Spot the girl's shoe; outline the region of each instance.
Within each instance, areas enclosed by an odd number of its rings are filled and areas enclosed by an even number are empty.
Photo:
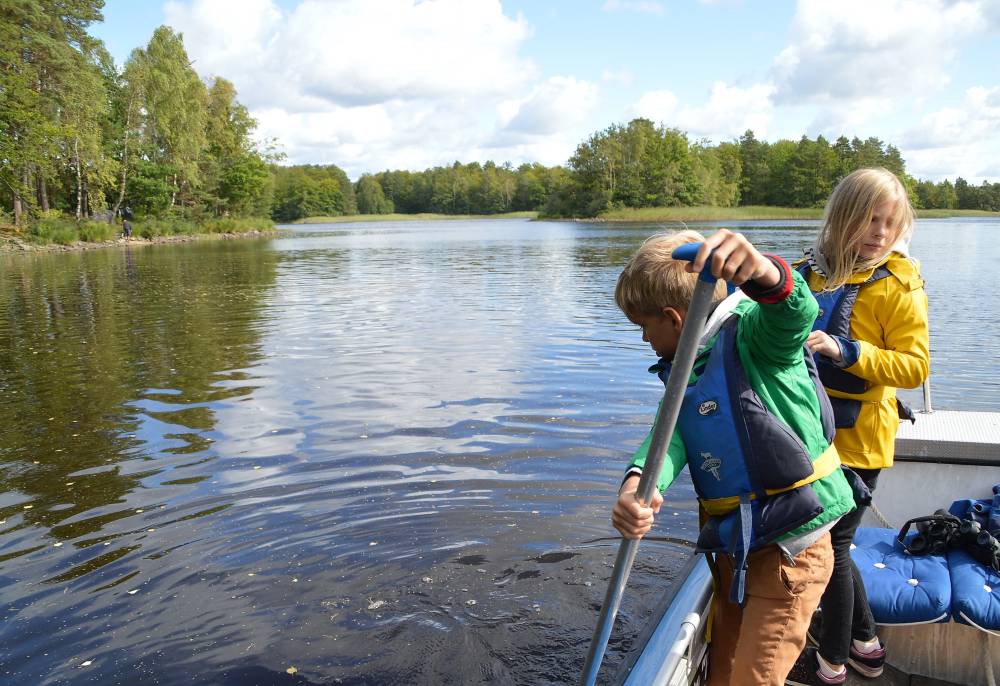
[[[886,653],[885,649],[880,640],[879,647],[867,654],[858,652],[852,643],[849,654],[848,663],[851,667],[861,675],[868,678],[874,678],[880,676],[883,672]]]
[[[794,664],[785,681],[786,686],[827,686],[833,684],[841,684],[845,682],[847,677],[847,670],[845,669],[839,674],[833,677],[825,677],[820,668],[817,657],[817,650],[812,647],[807,647]]]

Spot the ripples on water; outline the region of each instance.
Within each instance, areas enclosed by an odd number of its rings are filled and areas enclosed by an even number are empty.
[[[663,387],[644,371],[653,356],[610,299],[618,269],[651,229],[517,221],[367,224],[302,227],[286,238],[0,258],[0,675],[12,683],[188,684],[353,683],[571,683],[580,671],[616,548],[608,510],[626,458],[643,437]],[[922,222],[916,240],[932,302],[936,406],[996,410],[996,343],[974,337],[996,311],[996,275],[985,267],[997,222]],[[692,493],[686,477],[669,492],[656,537],[643,545],[608,656],[610,665],[619,660],[686,554],[696,532]],[[762,247],[791,257],[810,241],[812,228],[757,223],[746,228]]]

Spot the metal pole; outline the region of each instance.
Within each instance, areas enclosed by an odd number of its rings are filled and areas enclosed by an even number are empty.
[[[664,394],[654,424],[650,447],[637,490],[637,495],[644,503],[649,503],[656,488],[698,350],[698,346],[707,318],[711,311],[716,281],[706,265],[699,277],[686,315]],[[589,686],[595,683],[634,558],[638,549],[639,539],[622,539],[608,589],[589,649],[580,683]],[[695,251],[683,259],[692,259],[700,244],[692,243]],[[675,250],[675,257],[680,257]]]
[[[922,412],[928,414],[933,413],[931,402],[931,398],[930,381],[928,377],[923,384],[923,400],[924,406]]]

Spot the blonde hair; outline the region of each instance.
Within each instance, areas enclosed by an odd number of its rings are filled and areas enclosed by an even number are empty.
[[[854,272],[871,269],[883,259],[885,255],[869,259],[860,259],[860,248],[864,235],[870,224],[875,207],[886,201],[893,201],[895,205],[891,219],[891,227],[894,232],[890,245],[902,238],[907,238],[913,233],[914,213],[906,191],[898,177],[886,168],[859,168],[841,180],[833,191],[827,203],[817,243],[827,263],[828,271],[824,290],[834,290],[844,284]]]
[[[704,237],[695,231],[685,230],[675,233],[655,235],[647,239],[631,257],[618,278],[614,295],[616,304],[629,319],[645,316],[661,315],[663,308],[670,307],[686,310],[692,297],[698,275],[684,271],[685,262],[671,258],[673,250],[682,244],[703,241]],[[722,300],[726,295],[725,282],[720,280],[716,285],[715,300]]]

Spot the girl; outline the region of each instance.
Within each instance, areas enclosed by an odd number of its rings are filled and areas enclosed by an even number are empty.
[[[820,233],[798,267],[819,302],[821,311],[807,341],[833,405],[837,430],[834,442],[842,460],[873,492],[880,469],[892,466],[895,437],[900,418],[913,416],[896,400],[896,388],[914,388],[925,382],[929,367],[927,300],[917,262],[907,255],[915,217],[903,185],[893,173],[880,167],[856,170],[838,183],[827,204]],[[850,557],[850,546],[865,507],[860,502],[857,510],[844,516],[830,532],[834,553],[834,573],[821,601],[821,612],[810,628],[809,638],[819,649],[807,649],[789,676],[788,684],[833,684],[845,681],[847,663],[866,678],[881,675],[886,651],[877,637],[875,624],[859,574]]]

